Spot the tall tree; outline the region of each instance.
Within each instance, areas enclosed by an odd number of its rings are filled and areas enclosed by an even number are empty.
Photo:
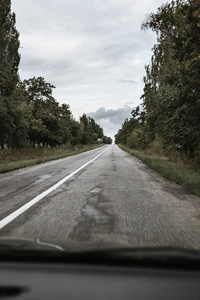
[[[157,134],[165,140],[166,144],[170,144],[176,148],[177,146],[185,153],[189,153],[192,157],[200,148],[200,116],[199,112],[200,108],[200,55],[200,28],[199,24],[200,6],[199,0],[176,0],[159,8],[156,14],[151,14],[142,26],[143,29],[151,29],[156,32],[158,44],[153,47],[153,54],[150,65],[146,67],[146,75],[144,79],[145,85],[143,99],[143,104],[147,112],[146,126],[151,134],[151,140]]]
[[[0,136],[0,141],[1,149],[4,149],[4,145],[9,143],[8,139],[12,136],[15,125],[14,126],[15,105],[12,101],[12,94],[14,90],[18,80],[18,68],[20,60],[20,56],[18,51],[20,43],[19,42],[19,34],[15,26],[15,14],[11,12],[11,0],[1,0],[0,3],[0,129],[1,127]]]
[[[20,60],[20,56],[18,51],[20,43],[19,40],[19,34],[15,26],[16,21],[15,14],[11,12],[11,0],[1,0],[0,3],[0,97],[6,96],[10,96],[12,93],[18,80],[18,68]]]

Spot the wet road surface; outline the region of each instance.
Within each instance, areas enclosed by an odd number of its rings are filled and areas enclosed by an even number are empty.
[[[200,248],[200,198],[191,194],[176,184],[165,179],[140,161],[122,150],[116,145],[109,145],[87,152],[37,166],[0,175],[0,220],[2,220],[76,170],[96,157],[105,150],[103,154],[83,168],[47,195],[0,230],[0,237],[18,237],[39,238],[45,241],[58,242],[62,241],[81,242],[102,242],[135,246],[164,246]]]

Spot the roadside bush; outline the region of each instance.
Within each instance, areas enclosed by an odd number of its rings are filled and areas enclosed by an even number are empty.
[[[127,142],[126,143],[129,148],[134,149],[134,148],[138,148],[139,144],[139,142],[138,133],[137,133],[134,131],[133,131],[130,137],[127,138]]]
[[[160,156],[164,156],[166,148],[166,147],[163,142],[163,139],[156,134],[155,137],[155,139],[151,142],[149,144],[145,152],[146,153],[150,155]]]

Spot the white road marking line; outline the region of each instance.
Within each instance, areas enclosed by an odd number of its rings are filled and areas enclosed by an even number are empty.
[[[93,159],[86,163],[82,166],[61,180],[50,188],[39,195],[21,207],[14,212],[9,215],[0,221],[0,229],[1,229],[16,218],[27,210],[32,206],[57,188],[72,177],[74,175],[91,163],[101,156],[104,152],[108,150],[109,147],[106,148],[106,149]]]

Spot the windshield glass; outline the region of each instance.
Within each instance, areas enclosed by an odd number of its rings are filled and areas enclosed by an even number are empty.
[[[84,245],[89,248],[98,247],[165,247],[195,249],[200,250],[200,60],[200,0],[182,0],[165,2],[161,0],[113,0],[109,1],[91,0],[85,1],[59,0],[55,1],[27,0],[5,0],[0,3],[0,193],[0,237],[4,246],[7,239],[27,239],[34,247],[34,241],[40,241],[40,248],[48,242],[59,246]],[[24,245],[15,241],[14,245]]]

